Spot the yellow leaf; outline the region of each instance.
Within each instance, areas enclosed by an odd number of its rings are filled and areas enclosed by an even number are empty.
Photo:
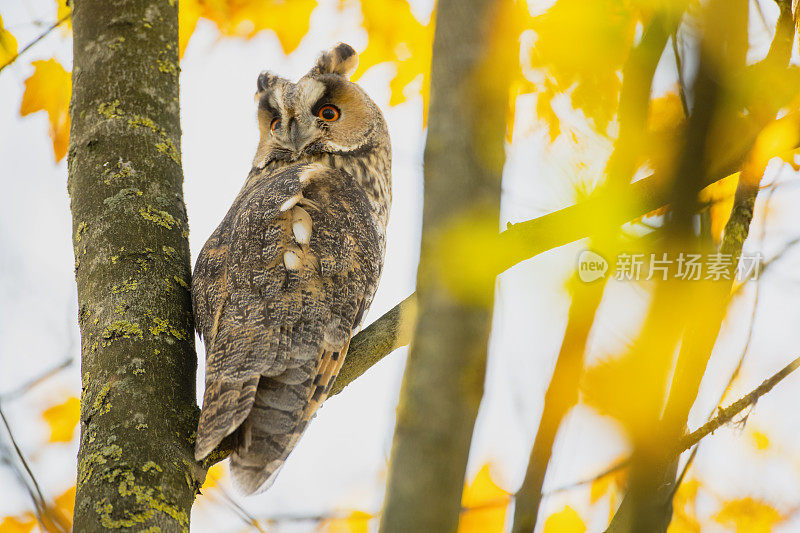
[[[74,486],[55,498],[55,506],[67,516],[71,518],[73,516],[76,492],[76,487]]]
[[[715,521],[722,525],[734,527],[737,533],[770,533],[774,525],[786,519],[779,511],[763,501],[748,497],[725,502],[719,512],[713,517]]]
[[[797,112],[793,112],[778,120],[773,121],[760,132],[757,138],[751,154],[751,158],[756,166],[764,167],[772,157],[785,156],[789,153],[797,146],[798,140],[798,126],[800,126],[800,116]]]
[[[55,499],[54,504],[49,506],[46,511],[42,516],[43,525],[46,531],[72,531],[72,521],[74,510],[76,487],[73,486]]]
[[[669,526],[667,533],[701,533],[701,526],[696,516],[695,505],[700,483],[698,479],[690,479],[682,482],[675,494],[673,501],[673,518]]]
[[[19,113],[23,116],[39,111],[47,111],[50,123],[50,131],[56,161],[60,161],[65,155],[68,149],[70,120],[68,111],[71,92],[71,75],[54,59],[33,61],[34,72],[25,82],[25,89]]]
[[[462,504],[463,510],[459,519],[458,533],[500,533],[503,529],[506,513],[510,499],[510,493],[497,485],[493,480],[490,474],[490,467],[488,463],[483,465],[471,483],[465,485],[462,497]]]
[[[224,466],[219,462],[208,469],[205,481],[202,486],[202,490],[216,487],[225,474]]]
[[[562,510],[549,516],[545,522],[544,526],[543,533],[584,533],[586,530],[586,525],[577,512],[571,506],[565,506]]]
[[[711,232],[716,242],[720,242],[724,228],[730,216],[739,179],[740,174],[736,173],[726,177],[708,186],[701,191],[699,195],[700,202],[709,203],[709,209],[711,221]]]
[[[72,10],[71,1],[73,0],[56,0],[57,8],[56,16],[56,20],[61,20],[67,16],[66,22],[62,25],[62,29],[68,34],[70,33],[72,28],[71,23],[71,14]]]
[[[360,511],[354,511],[344,518],[329,519],[324,521],[318,531],[326,533],[367,533],[368,530],[369,520],[374,517],[368,513]]]
[[[33,528],[36,523],[36,521],[32,514],[28,513],[20,517],[13,516],[5,517],[0,524],[0,533],[29,533]]]
[[[676,125],[684,121],[685,115],[683,105],[679,94],[673,90],[660,97],[654,99],[650,102],[650,106],[648,112],[647,126],[648,130],[660,132],[674,129]]]
[[[697,518],[685,514],[681,512],[675,512],[666,532],[669,533],[702,533],[702,528]]]
[[[543,72],[549,86],[539,87],[540,97],[537,107],[540,117],[548,106],[552,109],[552,98],[558,93],[569,93],[573,107],[582,111],[595,125],[599,132],[604,132],[615,114],[620,84],[619,72],[633,43],[636,24],[636,13],[625,3],[614,0],[597,0],[590,2],[583,0],[557,0],[548,10],[533,19],[531,27],[537,36],[531,51],[529,68]]]
[[[17,41],[11,33],[4,29],[2,18],[0,16],[0,67],[6,65],[12,58],[16,56],[18,48]]]
[[[189,41],[195,30],[198,21],[201,15],[202,8],[198,0],[180,0],[178,5],[179,9],[179,57],[182,58]]]
[[[625,486],[627,475],[626,469],[622,468],[596,479],[591,483],[590,490],[590,503],[595,504],[607,494],[609,495],[609,521],[616,511],[618,502],[617,501],[618,491]]]
[[[368,43],[366,48],[359,56],[359,65],[352,79],[357,79],[371,67],[378,64],[390,62],[396,66],[396,72],[390,83],[390,105],[394,106],[407,100],[407,90],[418,78],[422,78],[421,90],[425,109],[429,90],[429,73],[432,49],[433,22],[425,24],[416,19],[411,10],[409,3],[405,0],[365,0],[360,3],[363,19],[363,25],[368,35]]]
[[[603,476],[591,482],[590,493],[590,503],[594,504],[607,493],[612,489],[612,480],[611,476]]]
[[[214,21],[222,35],[251,38],[266,28],[275,32],[282,46],[284,53],[289,54],[295,50],[309,29],[309,20],[312,12],[317,5],[317,0],[198,0],[202,10],[202,16]]]
[[[51,431],[50,442],[68,442],[72,440],[74,430],[79,420],[80,414],[80,400],[74,396],[62,403],[51,407],[42,413],[42,417],[48,424]]]
[[[766,434],[759,431],[753,430],[750,435],[752,444],[757,450],[762,451],[767,450],[770,446],[770,440]]]

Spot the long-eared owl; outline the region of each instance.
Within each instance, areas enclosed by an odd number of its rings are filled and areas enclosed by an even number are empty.
[[[296,83],[267,72],[259,74],[256,95],[260,141],[249,175],[229,211],[203,247],[193,272],[192,295],[196,326],[206,345],[206,387],[196,440],[195,457],[201,461],[229,435],[232,443],[231,472],[236,482],[247,494],[266,489],[325,398],[344,361],[352,333],[359,327],[375,293],[382,268],[385,249],[385,231],[391,202],[390,147],[387,125],[378,107],[360,87],[348,79],[357,65],[357,55],[349,45],[340,44],[321,55],[312,69]]]

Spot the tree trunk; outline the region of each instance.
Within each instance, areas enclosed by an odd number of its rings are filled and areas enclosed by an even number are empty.
[[[178,92],[178,9],[176,0],[127,0],[111,3],[100,0],[73,0],[74,60],[69,161],[69,188],[73,218],[75,262],[82,344],[82,392],[81,435],[74,526],[78,532],[115,530],[188,531],[191,504],[203,474],[193,459],[192,447],[197,418],[195,395],[196,360],[189,290],[190,264],[186,210],[183,202]]]
[[[508,86],[502,75],[494,78],[485,76],[492,22],[501,3],[493,0],[440,0],[437,7],[432,66],[429,124],[425,154],[425,185],[422,247],[417,286],[419,313],[405,371],[398,410],[381,531],[385,533],[416,531],[450,533],[457,529],[463,483],[473,427],[483,391],[487,341],[490,328],[494,275],[470,278],[469,274],[482,261],[491,263],[493,258],[446,252],[458,235],[497,233],[499,199]]]

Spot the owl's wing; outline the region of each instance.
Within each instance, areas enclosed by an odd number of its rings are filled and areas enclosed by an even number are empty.
[[[225,219],[202,250],[195,269],[193,296],[198,330],[204,336],[207,354],[206,389],[197,438],[196,457],[203,458],[227,436],[236,431],[236,450],[232,459],[232,473],[245,491],[252,492],[261,487],[285,459],[330,388],[342,364],[353,329],[360,322],[375,292],[383,258],[383,235],[376,224],[370,203],[362,189],[344,172],[313,165],[300,165],[277,171],[276,175],[250,178]]]

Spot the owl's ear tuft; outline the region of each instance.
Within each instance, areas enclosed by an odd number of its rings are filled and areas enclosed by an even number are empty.
[[[269,71],[264,71],[259,74],[257,81],[257,95],[272,89],[277,81],[281,79],[280,77],[273,73]]]
[[[338,74],[348,79],[355,70],[358,64],[358,56],[355,50],[350,46],[344,43],[340,43],[331,49],[322,53],[310,73],[310,75],[321,74]]]

